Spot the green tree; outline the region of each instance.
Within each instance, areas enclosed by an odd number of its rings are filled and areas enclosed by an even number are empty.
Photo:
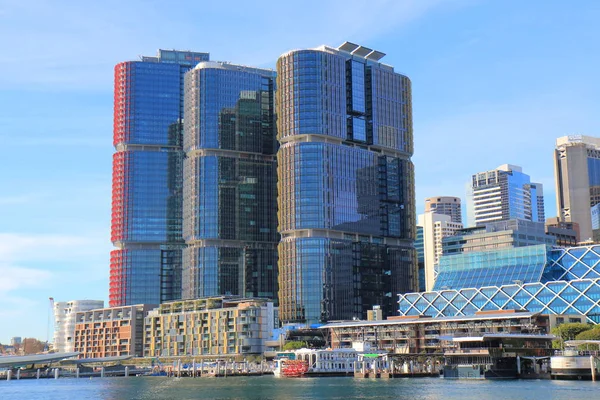
[[[557,336],[558,340],[553,341],[553,348],[564,348],[564,342],[569,340],[573,340],[580,334],[593,328],[593,325],[589,324],[581,323],[564,323],[554,328],[552,328],[551,333],[556,336]]]
[[[307,343],[303,341],[289,341],[283,346],[283,350],[293,350],[300,349],[306,347],[307,347]]]
[[[575,339],[578,340],[600,340],[600,326],[595,326],[594,328],[584,331],[577,335]],[[595,344],[587,344],[585,345],[579,346],[580,349],[595,350],[599,349],[599,345]]]
[[[578,340],[600,340],[600,326],[597,326],[593,328],[582,332],[577,335],[575,339]]]

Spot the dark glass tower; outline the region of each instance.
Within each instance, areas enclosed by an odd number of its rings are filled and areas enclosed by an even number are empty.
[[[183,174],[182,125],[183,115],[183,75],[199,62],[209,60],[208,53],[159,50],[157,57],[142,57],[141,61],[120,62],[115,68],[114,109],[114,145],[116,149],[113,159],[112,218],[111,239],[117,249],[111,252],[109,300],[111,307],[144,303],[157,304],[161,302],[181,298],[181,252],[184,245],[182,234],[182,196]]]
[[[411,98],[410,80],[379,61],[385,54],[347,42],[336,49],[324,46],[318,49],[294,51],[281,56],[277,63],[277,121],[280,146],[278,154],[278,191],[280,244],[279,249],[279,279],[280,319],[285,322],[313,322],[339,319],[366,318],[366,312],[376,305],[380,305],[385,315],[396,315],[396,294],[417,290],[417,266],[414,245],[415,231],[414,172],[410,158],[413,151]]]
[[[277,230],[276,154],[277,144],[275,134],[274,93],[275,73],[272,71],[216,62],[204,62],[186,74],[185,81],[184,188],[184,237],[187,245],[183,258],[183,298],[192,298],[227,294],[277,299],[277,243],[279,238]]]

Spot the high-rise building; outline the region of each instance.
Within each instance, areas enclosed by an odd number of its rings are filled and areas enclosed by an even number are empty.
[[[582,135],[560,137],[556,141],[556,147],[554,152],[557,205],[560,220],[566,222],[575,222],[579,224],[580,234],[580,240],[587,241],[593,238],[591,215],[591,208],[600,202],[600,138],[591,137]]]
[[[184,167],[183,235],[187,245],[183,259],[183,298],[190,299],[207,296],[232,295],[277,299],[277,213],[276,156],[277,148],[274,101],[275,72],[271,71],[219,62],[202,62],[186,74],[185,80]]]
[[[183,113],[183,75],[199,62],[208,60],[209,54],[184,51],[159,50],[157,57],[142,57],[140,61],[128,61],[115,65],[114,105],[114,140],[112,203],[111,240],[117,249],[111,252],[110,263],[110,285],[109,298],[111,307],[138,304],[158,304],[164,301],[181,298],[181,269],[183,241],[182,232],[182,208],[183,162],[184,154],[182,149]]]
[[[443,253],[443,239],[452,236],[463,227],[462,223],[453,221],[451,216],[446,214],[440,214],[433,212],[428,212],[418,216],[418,221],[417,225],[422,227],[423,231],[424,267],[425,288],[428,292],[433,289],[437,275],[437,268],[440,258]]]
[[[102,308],[104,307],[104,301],[100,300],[74,300],[66,302],[54,302],[54,352],[73,352],[75,344],[76,314],[79,312]]]
[[[433,197],[425,198],[425,213],[432,212],[438,214],[450,215],[452,222],[462,224],[462,220],[461,199],[457,197],[445,196],[437,196]]]
[[[496,221],[514,219],[519,219],[537,222],[545,222],[545,216],[542,184],[530,182],[530,176],[523,173],[521,167],[508,164],[504,164],[493,170],[478,173],[472,176],[472,180],[467,186],[467,212],[468,226],[476,226]]]
[[[411,85],[409,78],[395,72],[393,68],[380,62],[384,54],[355,44],[347,42],[337,48],[323,46],[316,49],[292,51],[281,56],[277,63],[277,122],[280,147],[278,154],[278,211],[281,240],[279,247],[279,281],[280,319],[285,322],[313,322],[337,319],[365,318],[374,305],[380,305],[384,316],[395,314],[395,294],[417,289],[416,253],[413,244],[415,235],[414,169],[410,158],[413,152]]]

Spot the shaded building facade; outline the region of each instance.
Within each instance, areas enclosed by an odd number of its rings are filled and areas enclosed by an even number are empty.
[[[111,241],[116,248],[110,254],[110,278],[109,301],[111,307],[136,304],[158,304],[164,301],[181,298],[181,269],[183,241],[182,234],[182,217],[183,153],[182,147],[183,119],[183,78],[185,73],[199,62],[208,60],[209,54],[183,51],[159,50],[157,57],[144,57],[139,61],[129,61],[118,64],[115,68],[114,107],[114,135],[113,142],[116,150],[113,159]]]
[[[338,48],[323,46],[317,49],[293,51],[282,55],[277,61],[277,122],[280,147],[278,154],[278,219],[281,238],[279,246],[279,279],[280,319],[284,322],[314,322],[338,319],[364,318],[373,305],[380,305],[384,315],[391,315],[395,309],[393,294],[417,289],[416,253],[413,245],[415,234],[414,172],[410,158],[413,152],[411,86],[407,77],[394,72],[393,67],[379,63],[383,53],[347,42]]]
[[[184,181],[183,196],[183,236],[187,245],[183,258],[183,298],[190,299],[207,296],[232,295],[277,299],[277,244],[279,237],[277,230],[276,151],[274,96],[275,75],[273,71],[217,62],[202,62],[185,76],[185,122],[184,149],[186,156],[183,169]]]

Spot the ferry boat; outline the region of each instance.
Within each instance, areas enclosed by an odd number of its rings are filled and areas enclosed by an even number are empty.
[[[359,353],[353,349],[308,349],[304,348],[288,353],[280,353],[274,361],[274,367],[273,372],[275,377],[322,376],[348,376],[353,375],[355,362],[359,360]]]
[[[565,342],[566,349],[561,351],[556,351],[550,360],[551,364],[551,379],[558,379],[596,380],[600,378],[600,352],[591,350],[579,350],[578,347],[591,344],[595,345],[599,345],[600,341],[594,340],[572,340]]]

